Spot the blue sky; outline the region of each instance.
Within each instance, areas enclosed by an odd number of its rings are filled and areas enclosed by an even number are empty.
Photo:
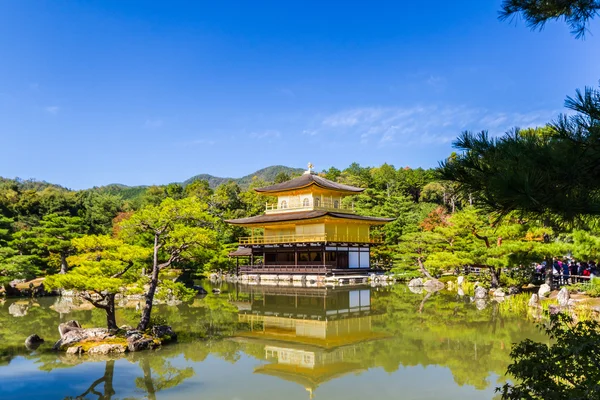
[[[27,1],[7,0],[0,3],[0,176],[41,179],[78,189],[118,182],[126,184],[161,184],[182,180],[199,173],[238,177],[271,164],[305,167],[310,160],[318,170],[334,166],[345,169],[351,162],[375,166],[387,162],[396,166],[433,167],[452,151],[451,142],[461,131],[486,129],[498,135],[511,127],[541,125],[562,111],[564,98],[578,88],[597,85],[600,77],[600,25],[595,20],[585,41],[575,40],[564,23],[551,23],[541,32],[531,32],[522,21],[513,24],[497,20],[500,1],[439,1],[415,2],[391,1],[214,2],[196,1]]]

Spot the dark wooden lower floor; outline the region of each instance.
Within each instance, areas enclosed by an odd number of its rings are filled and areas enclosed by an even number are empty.
[[[239,274],[284,274],[295,275],[299,274],[308,275],[352,275],[367,274],[372,270],[369,268],[336,268],[335,266],[318,264],[319,265],[250,265],[239,266],[238,269]]]

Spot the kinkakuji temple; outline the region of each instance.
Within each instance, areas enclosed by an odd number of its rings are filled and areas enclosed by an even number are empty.
[[[231,224],[251,229],[251,236],[239,238],[239,249],[230,255],[245,258],[249,263],[238,267],[238,272],[242,274],[299,274],[322,275],[364,274],[370,270],[370,248],[382,242],[381,236],[373,232],[372,228],[389,222],[394,219],[356,215],[353,205],[342,201],[345,197],[361,193],[364,189],[346,185],[331,181],[315,174],[310,163],[308,170],[301,176],[282,183],[255,189],[258,193],[277,198],[277,203],[271,204],[267,203],[265,213],[258,216],[225,221]]]

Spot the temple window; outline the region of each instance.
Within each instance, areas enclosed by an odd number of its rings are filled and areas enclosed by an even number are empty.
[[[287,200],[286,202],[285,200],[281,202],[281,207],[279,208],[286,209],[287,207]]]
[[[333,205],[333,207],[337,209],[338,207],[339,209],[339,202],[338,200],[334,200]]]
[[[309,200],[308,198],[304,198],[303,201],[303,207],[309,207]]]
[[[314,201],[314,206],[316,207],[320,207],[320,198],[315,198]]]

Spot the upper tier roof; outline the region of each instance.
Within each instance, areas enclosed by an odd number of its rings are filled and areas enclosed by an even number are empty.
[[[288,181],[260,188],[256,188],[255,191],[261,193],[268,193],[281,192],[305,188],[311,185],[315,185],[322,188],[339,191],[358,193],[364,191],[364,189],[334,182],[319,176],[312,173],[306,173],[301,176]]]
[[[325,217],[329,217],[338,219],[342,219],[366,221],[376,224],[382,224],[393,221],[395,218],[384,218],[363,216],[352,214],[329,212],[331,211],[305,211],[303,212],[295,212],[276,214],[269,214],[239,219],[227,220],[224,222],[237,225],[244,225],[263,224],[315,219]]]

